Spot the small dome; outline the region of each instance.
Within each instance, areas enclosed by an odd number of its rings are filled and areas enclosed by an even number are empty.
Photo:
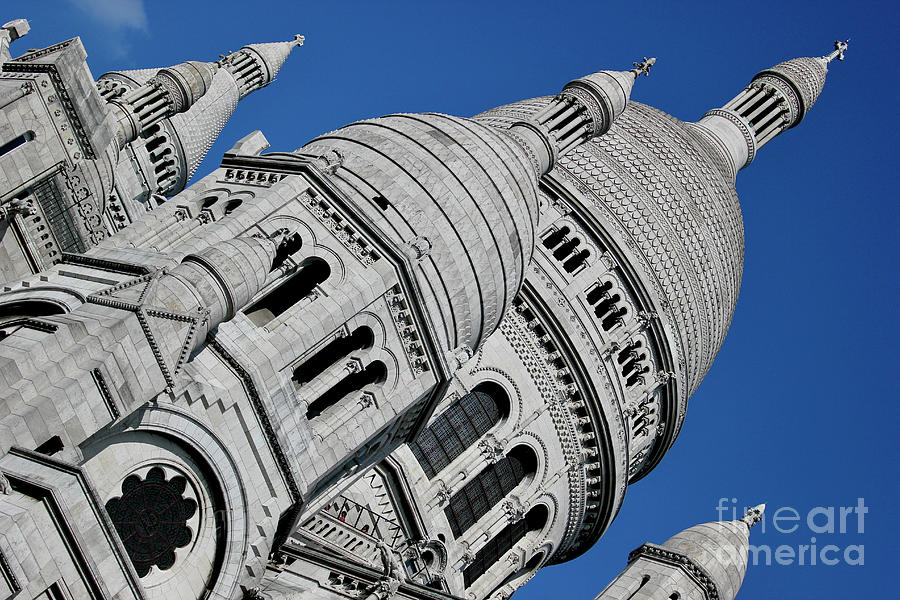
[[[799,123],[816,101],[825,84],[828,68],[826,59],[819,57],[803,57],[787,60],[759,73],[754,77],[754,81],[770,76],[786,81],[797,92],[799,104],[797,115],[791,124],[792,127]]]
[[[677,534],[664,543],[663,547],[688,557],[708,574],[718,590],[720,600],[733,600],[740,588],[747,570],[749,547],[749,526],[743,521],[705,523],[691,527]]]
[[[276,246],[274,242],[268,239],[245,237],[239,237],[216,243],[195,254],[189,254],[173,272],[187,274],[186,278],[192,282],[204,298],[205,304],[212,312],[211,318],[215,322],[232,318],[237,310],[246,305],[249,301],[264,285],[275,256]],[[200,265],[202,268],[198,276],[190,274],[192,265]]]
[[[472,120],[436,114],[401,114],[355,123],[313,140],[298,152],[322,158],[334,165],[331,181],[346,195],[353,205],[375,223],[381,234],[409,257],[426,307],[437,329],[445,350],[475,349],[482,339],[494,331],[524,279],[524,268],[531,258],[538,207],[536,177],[525,151],[507,135]]]

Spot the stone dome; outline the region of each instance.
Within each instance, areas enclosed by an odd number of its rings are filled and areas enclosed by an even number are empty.
[[[409,258],[424,304],[438,333],[440,343],[446,351],[461,350],[463,359],[480,344],[481,340],[495,330],[524,279],[524,268],[531,258],[538,209],[537,182],[526,152],[509,137],[494,129],[471,120],[436,114],[401,114],[355,123],[317,138],[298,151],[303,154],[321,157],[332,183],[380,230],[380,234]]]
[[[748,566],[749,538],[750,529],[747,523],[741,520],[726,522],[716,522],[696,525],[678,533],[663,544],[663,547],[689,558],[709,576],[719,592],[719,600],[733,600],[741,586]]]
[[[596,233],[616,246],[616,250],[627,258],[628,266],[651,299],[668,335],[666,342],[677,364],[676,378],[680,405],[677,428],[683,419],[687,397],[695,391],[721,346],[731,320],[739,291],[743,257],[743,229],[740,208],[730,169],[723,154],[690,125],[654,108],[631,101],[609,131],[564,155],[549,176],[566,183],[576,196],[576,211],[583,206],[586,223],[598,223],[602,231]],[[476,119],[499,127],[532,114],[548,104],[549,98],[537,98],[493,109],[479,115]]]

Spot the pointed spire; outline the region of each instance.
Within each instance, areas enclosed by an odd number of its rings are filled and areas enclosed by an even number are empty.
[[[283,42],[261,43],[246,45],[236,52],[224,57],[218,62],[233,75],[238,83],[242,98],[251,92],[267,85],[272,82],[293,49],[298,46],[302,46],[305,40],[304,35],[296,34],[292,40]]]
[[[565,85],[562,91],[547,107],[527,121],[517,122],[510,127],[509,132],[532,155],[538,175],[543,175],[551,170],[559,156],[568,152],[582,143],[608,131],[613,122],[624,110],[629,100],[634,82],[640,74],[647,74],[657,59],[645,57],[643,61],[633,63],[635,68],[629,71],[600,71],[574,80]]]
[[[677,534],[664,543],[662,547],[683,557],[706,573],[720,600],[733,600],[741,587],[749,561],[749,538],[751,528],[761,520],[765,505],[761,504],[748,510],[744,517],[731,521],[713,522],[693,526]]]
[[[794,58],[778,64],[755,75],[748,86],[723,107],[709,111],[694,127],[714,140],[715,145],[725,150],[732,167],[732,176],[752,162],[758,150],[781,133],[799,124],[817,100],[825,84],[829,63],[836,58],[842,61],[848,42],[835,41],[835,51],[826,56]]]
[[[210,64],[217,71],[201,97],[185,112],[167,117],[162,124],[162,131],[147,139],[146,144],[156,148],[149,156],[154,170],[144,175],[156,183],[150,192],[168,196],[181,191],[209,150],[235,110],[240,99],[271,82],[294,47],[304,44],[304,36],[296,35],[293,39],[285,42],[251,44]],[[103,98],[109,102],[121,99],[150,82],[161,69],[139,69],[109,72],[100,77],[97,84]]]

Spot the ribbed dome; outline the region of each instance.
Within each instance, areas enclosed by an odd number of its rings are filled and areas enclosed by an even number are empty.
[[[733,600],[740,588],[747,570],[749,547],[749,526],[743,521],[705,523],[691,527],[677,534],[664,543],[663,547],[688,557],[711,577],[719,593],[719,600]]]
[[[338,166],[331,177],[334,183],[380,228],[383,235],[406,252],[417,266],[414,270],[425,303],[446,351],[463,347],[473,350],[485,336],[493,332],[518,290],[533,249],[538,206],[535,175],[524,150],[504,134],[471,120],[436,114],[393,115],[355,123],[310,142],[299,151],[304,154],[336,158]]]
[[[590,141],[561,158],[552,175],[570,183],[579,196],[579,200],[600,223],[607,237],[615,241],[619,251],[625,254],[646,289],[654,296],[655,309],[672,334],[669,341],[678,362],[678,379],[682,406],[700,383],[721,346],[732,317],[740,286],[743,252],[743,229],[738,199],[731,180],[730,170],[717,150],[685,124],[657,109],[632,101],[606,134]],[[483,122],[501,126],[539,111],[550,99],[542,98],[496,108],[475,118]]]

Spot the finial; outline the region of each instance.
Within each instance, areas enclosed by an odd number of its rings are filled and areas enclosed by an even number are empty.
[[[305,40],[305,36],[300,34],[295,34],[294,39],[293,37],[294,45],[297,46],[301,46],[303,45]]]
[[[649,76],[650,68],[654,65],[656,61],[655,57],[648,58],[644,57],[642,62],[633,62],[634,68],[629,71],[634,74],[636,80],[641,74]]]
[[[844,52],[847,50],[850,39],[846,39],[848,40],[842,42],[838,40],[834,42],[834,51],[825,57],[827,63],[829,63],[836,58],[841,61],[844,60]]]
[[[746,514],[739,520],[747,524],[748,528],[751,528],[762,519],[762,515],[765,509],[765,504],[760,504],[748,510]]]

